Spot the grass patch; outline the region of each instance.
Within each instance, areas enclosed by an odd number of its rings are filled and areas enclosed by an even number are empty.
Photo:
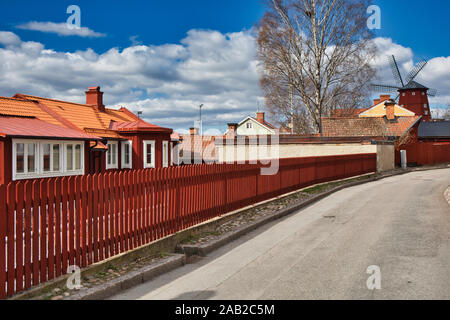
[[[302,190],[303,193],[312,194],[316,194],[324,192],[339,186],[347,184],[354,182],[362,181],[372,179],[375,175],[374,174],[355,178],[342,181],[333,182],[321,184]]]

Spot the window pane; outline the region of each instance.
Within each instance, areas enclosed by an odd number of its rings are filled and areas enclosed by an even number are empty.
[[[43,169],[45,172],[49,172],[50,170],[50,155],[51,145],[49,144],[44,144],[43,147]]]
[[[147,164],[152,164],[152,146],[151,144],[147,144],[146,151],[146,158],[147,158],[146,160]]]
[[[36,171],[35,164],[35,151],[36,145],[34,144],[28,144],[28,172],[34,172]]]
[[[130,144],[127,143],[124,145],[125,147],[124,153],[125,151],[124,157],[124,161],[126,165],[129,165],[130,163],[130,148],[131,148]]]
[[[67,161],[66,162],[67,166],[67,170],[71,171],[72,169],[73,171],[73,145],[67,145],[67,152],[66,157]]]
[[[111,159],[112,145],[110,144],[108,144],[107,159],[107,164],[110,165],[111,165]]]
[[[19,173],[24,173],[24,144],[20,143],[16,145],[16,172]]]
[[[81,145],[77,144],[75,147],[75,170],[80,170],[81,168]]]
[[[117,146],[118,145],[114,144],[112,146],[112,153],[111,157],[112,157],[111,161],[112,165],[116,165],[117,163]]]
[[[57,171],[56,172],[60,171],[60,145],[56,144],[57,145],[53,145],[53,171]]]

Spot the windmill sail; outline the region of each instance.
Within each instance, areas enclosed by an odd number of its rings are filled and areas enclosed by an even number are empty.
[[[398,65],[394,56],[393,55],[389,57],[390,66],[395,80],[398,86],[403,87],[405,85],[401,76],[400,69],[399,71]]]
[[[397,91],[401,88],[395,86],[387,85],[376,84],[372,84],[371,86],[373,90],[382,93],[392,93],[399,92]]]
[[[406,81],[407,84],[414,80],[421,71],[426,66],[427,62],[426,60],[422,60],[413,68],[407,76]]]

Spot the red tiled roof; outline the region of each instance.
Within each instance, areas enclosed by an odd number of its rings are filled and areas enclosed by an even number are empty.
[[[97,140],[100,139],[96,137],[77,130],[72,129],[49,123],[35,118],[31,118],[7,116],[0,116],[0,136],[19,137],[61,138],[68,139],[93,140]]]
[[[417,123],[422,117],[414,116],[416,117],[400,117],[393,121],[389,121],[385,118],[323,118],[322,123],[323,135],[326,137],[370,137],[391,136],[400,137],[409,129]]]

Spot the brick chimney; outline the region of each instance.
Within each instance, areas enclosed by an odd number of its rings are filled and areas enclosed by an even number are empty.
[[[395,120],[395,101],[389,100],[388,102],[387,100],[385,104],[386,108],[386,116],[388,120]]]
[[[105,107],[103,103],[103,92],[100,91],[100,87],[98,86],[96,87],[89,87],[87,92],[86,90],[86,104],[92,106],[96,109],[101,112],[105,112]]]
[[[392,99],[391,98],[391,96],[389,95],[380,95],[380,98],[378,99],[374,99],[374,105],[377,105],[384,101]]]
[[[257,115],[257,121],[261,123],[261,124],[265,124],[265,113],[263,112],[259,112],[255,115]]]
[[[197,136],[199,133],[199,129],[194,127],[190,128],[190,135],[193,136]]]
[[[238,124],[236,123],[229,123],[228,125],[228,129],[227,136],[234,137],[237,135],[237,130]]]

